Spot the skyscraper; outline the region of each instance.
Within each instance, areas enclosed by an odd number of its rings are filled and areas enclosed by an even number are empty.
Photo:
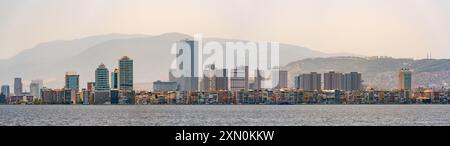
[[[117,68],[115,69],[114,70],[111,74],[111,88],[114,89],[118,89],[118,77],[119,79],[118,74],[118,70]]]
[[[216,70],[215,81],[216,81],[215,83],[216,91],[223,90],[228,90],[228,74],[227,69],[218,69],[220,70]]]
[[[287,88],[288,86],[288,71],[282,70],[277,70],[273,72],[273,74],[274,78],[272,78],[273,82],[274,88],[277,89]]]
[[[97,91],[101,91],[110,90],[109,79],[109,72],[107,68],[106,68],[104,64],[102,64],[96,69],[95,74],[95,84],[96,82],[95,90]]]
[[[344,76],[344,80],[345,84],[342,84],[346,86],[344,86],[344,90],[349,91],[355,91],[362,90],[363,86],[362,85],[362,77],[361,73],[355,72],[349,72],[351,73],[346,73]]]
[[[248,90],[248,85],[245,84],[248,84],[248,68],[246,65],[245,67],[241,67],[233,69],[232,71],[232,75],[230,78],[230,89],[233,91]]]
[[[198,72],[199,68],[198,61],[198,42],[194,40],[183,40],[177,42],[177,64],[179,65],[176,70],[179,70],[181,75],[177,81],[180,86],[180,90],[183,91],[197,91],[199,88],[199,76]]]
[[[302,74],[296,77],[297,84],[296,86],[300,89],[307,90],[305,91],[321,90],[322,88],[321,79],[322,81],[322,75],[316,72],[312,72],[308,74]]]
[[[30,84],[30,94],[35,97],[40,98],[41,96],[41,90],[43,87],[43,80],[32,80]]]
[[[119,90],[123,90],[132,91],[133,89],[133,60],[126,56],[123,56],[119,61],[119,67],[118,71],[119,71],[118,77],[119,75],[118,82],[119,87],[118,85]]]
[[[75,90],[77,93],[79,90],[79,75],[75,72],[66,72],[65,79],[65,89],[71,90]]]
[[[23,93],[22,86],[23,88],[22,82],[22,78],[15,78],[14,81],[14,95],[17,96],[22,96],[22,91]]]
[[[30,83],[30,92],[31,96],[33,96],[39,98],[40,96],[40,88],[38,83]]]
[[[9,85],[2,85],[1,88],[1,94],[5,95],[5,97],[9,97],[10,95],[10,89]]]
[[[203,76],[201,80],[201,90],[204,91],[214,91],[216,89],[215,86],[216,79],[215,76],[215,65],[213,64],[209,65],[207,65],[205,69],[203,71]]]
[[[342,73],[338,73],[333,71],[328,72],[330,73],[324,73],[324,90],[343,90],[343,86],[342,88],[343,82],[343,75]]]
[[[257,69],[256,68],[255,74],[254,89],[257,90],[261,90],[262,88],[262,83],[263,79],[261,70]]]
[[[294,83],[294,88],[299,89],[303,89],[302,83],[303,81],[302,82],[303,78],[303,75],[297,75],[299,76],[295,76]]]
[[[95,86],[94,103],[97,104],[105,104],[110,103],[111,99],[110,98],[110,93],[109,76],[109,72],[107,68],[106,68],[104,64],[100,64],[98,68],[96,69],[95,74],[95,81],[96,85]]]
[[[401,68],[399,74],[399,89],[404,90],[412,91],[412,71],[408,68]]]

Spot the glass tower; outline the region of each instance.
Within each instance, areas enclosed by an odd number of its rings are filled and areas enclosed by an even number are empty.
[[[110,89],[109,80],[109,72],[107,68],[106,68],[104,64],[102,64],[96,69],[95,74],[95,84],[96,82],[95,90],[98,91],[106,91]]]
[[[65,89],[73,90],[78,91],[79,91],[79,75],[74,72],[66,72],[65,79]]]
[[[119,61],[119,75],[118,73],[119,79],[118,78],[119,84],[119,90],[133,90],[133,60],[126,56],[123,56]]]

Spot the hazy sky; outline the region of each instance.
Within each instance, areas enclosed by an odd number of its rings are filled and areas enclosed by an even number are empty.
[[[427,52],[432,52],[434,58],[450,58],[450,0],[0,0],[0,59],[9,58],[24,50],[43,42],[81,38],[86,36],[113,33],[134,33],[154,35],[169,32],[178,32],[192,34],[200,33],[207,37],[217,37],[269,41],[275,41],[294,44],[329,53],[346,52],[370,56],[377,55],[383,55],[399,57],[425,58]]]

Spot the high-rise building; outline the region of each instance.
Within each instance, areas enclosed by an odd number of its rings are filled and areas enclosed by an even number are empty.
[[[328,73],[324,73],[324,90],[342,90],[344,89],[342,85],[343,85],[343,74],[341,73],[339,73],[332,71]]]
[[[110,103],[111,99],[110,100],[110,95],[109,76],[109,72],[107,68],[106,68],[104,64],[102,64],[96,69],[95,74],[95,81],[96,85],[95,86],[94,103],[97,104],[105,104]]]
[[[45,104],[64,104],[65,98],[65,90],[59,89],[54,89],[45,88],[41,89],[41,95],[42,103]]]
[[[199,71],[198,58],[199,60],[198,53],[198,42],[194,40],[183,40],[177,42],[177,64],[179,65],[176,70],[179,70],[181,75],[177,81],[180,86],[180,91],[197,91],[199,88],[199,76],[198,69]]]
[[[65,79],[65,89],[74,90],[77,92],[79,91],[79,75],[75,72],[66,72]]]
[[[207,65],[205,69],[203,71],[203,76],[201,80],[201,90],[204,91],[214,91],[216,89],[215,84],[216,80],[215,75],[215,65],[213,64],[211,65]]]
[[[111,88],[114,89],[118,89],[118,81],[119,83],[118,78],[119,78],[118,75],[118,70],[117,68],[115,69],[114,70],[111,74]]]
[[[116,89],[112,89],[110,93],[111,100],[111,104],[119,104],[119,91]]]
[[[35,83],[30,83],[30,95],[38,98],[40,97],[40,89],[39,84]]]
[[[303,89],[302,83],[303,81],[302,82],[303,78],[303,75],[297,75],[299,76],[295,76],[294,81],[294,88],[299,89]]]
[[[1,88],[1,94],[5,95],[5,97],[9,97],[10,95],[10,89],[9,85],[2,85]]]
[[[0,93],[0,104],[6,104],[6,100],[7,98],[4,94]]]
[[[82,92],[81,97],[83,99],[83,103],[84,105],[88,105],[89,103],[89,97],[91,93],[91,92],[84,88],[83,87],[81,94]]]
[[[119,75],[118,82],[119,87],[118,85],[119,90],[129,90],[129,91],[133,90],[133,68],[133,60],[126,56],[123,56],[119,61],[119,67],[118,71],[119,71],[118,77]]]
[[[412,91],[412,71],[408,68],[401,68],[399,74],[399,89],[404,90]]]
[[[107,68],[106,68],[104,64],[102,64],[96,69],[95,74],[95,84],[96,82],[95,90],[98,91],[108,91],[110,90],[109,79],[109,72]]]
[[[232,75],[230,78],[230,88],[233,92],[234,91],[248,90],[248,66],[244,66],[246,67],[239,67],[232,70]]]
[[[257,69],[255,72],[254,86],[254,90],[261,90],[262,88],[262,83],[263,79],[261,70]]]
[[[40,98],[41,96],[41,90],[43,87],[43,80],[32,80],[30,84],[30,92],[31,96],[33,96],[37,98]]]
[[[76,92],[78,91],[71,89],[64,89],[64,104],[76,104],[75,100],[76,96]]]
[[[15,78],[14,81],[14,95],[17,96],[22,96],[23,94],[22,95],[23,91],[22,78]]]
[[[278,89],[287,88],[288,86],[288,71],[282,70],[275,70],[277,71],[273,71],[272,75],[273,76],[272,78],[273,84],[274,89]]]
[[[348,73],[344,74],[344,78],[343,80],[345,83],[343,88],[347,91],[356,91],[361,90],[363,89],[362,82],[362,77],[361,73],[355,72],[350,72],[352,73]]]
[[[216,70],[215,79],[216,77],[215,81],[215,85],[216,91],[223,90],[221,91],[226,90],[228,90],[228,70],[226,69],[218,69],[220,70]]]
[[[321,82],[322,78],[322,75],[316,72],[312,72],[308,74],[302,74],[296,77],[297,84],[296,86],[300,89],[307,90],[305,91],[321,90],[322,88]]]
[[[87,89],[89,92],[93,92],[95,88],[95,82],[88,82],[87,85]]]
[[[244,77],[244,90],[247,91],[249,90],[249,66],[245,66],[244,69],[244,74],[245,72]]]

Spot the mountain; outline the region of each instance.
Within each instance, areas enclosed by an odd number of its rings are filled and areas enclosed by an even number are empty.
[[[398,88],[398,77],[399,69],[403,67],[410,67],[413,71],[413,85],[418,86],[429,87],[427,86],[438,87],[447,86],[450,82],[450,59],[424,59],[420,60],[408,59],[399,59],[384,57],[379,58],[377,57],[364,58],[358,57],[330,57],[326,58],[305,59],[287,64],[284,68],[289,71],[289,78],[292,79],[300,73],[316,72],[323,73],[331,71],[346,72],[356,71],[362,73],[362,77],[364,81],[364,85],[378,89],[383,89]],[[292,81],[290,85],[293,85]]]
[[[9,59],[0,60],[0,68],[5,69],[0,74],[0,84],[8,84],[12,85],[14,77],[22,77],[25,83],[24,89],[29,89],[27,84],[30,80],[39,79],[43,79],[47,87],[56,88],[61,88],[64,84],[64,74],[68,71],[75,71],[80,74],[80,85],[83,89],[88,81],[94,81],[94,72],[98,65],[103,63],[108,67],[110,71],[117,67],[119,58],[126,55],[133,59],[135,64],[135,81],[137,89],[143,89],[147,90],[151,87],[151,83],[156,80],[167,80],[169,67],[175,56],[169,53],[173,43],[180,40],[193,38],[191,36],[179,33],[167,33],[155,36],[143,35],[119,34],[112,34],[95,36],[72,40],[56,41],[40,44],[33,48],[24,51]],[[336,56],[339,54],[329,54],[311,50],[303,47],[285,44],[280,44],[280,64],[285,65],[290,62],[306,58],[325,57]],[[223,45],[228,41],[247,41],[239,40],[216,38],[203,38],[204,42],[215,41]]]

